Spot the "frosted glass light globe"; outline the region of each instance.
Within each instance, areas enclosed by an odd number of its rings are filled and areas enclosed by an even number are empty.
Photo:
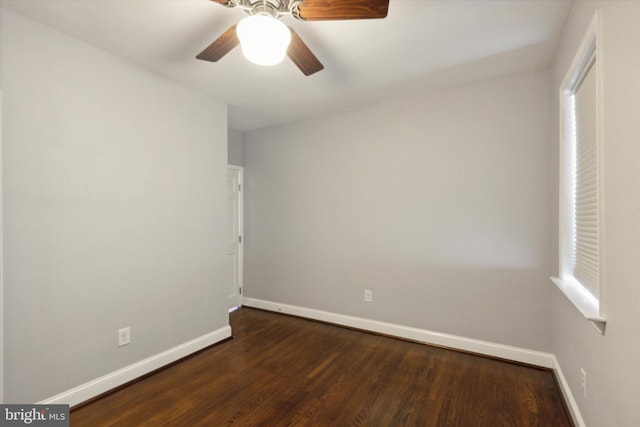
[[[286,55],[287,49],[291,40],[291,34],[287,26],[278,20],[268,15],[253,15],[242,19],[238,24],[236,30],[244,56],[250,61],[259,65],[269,66],[278,64],[283,61]]]

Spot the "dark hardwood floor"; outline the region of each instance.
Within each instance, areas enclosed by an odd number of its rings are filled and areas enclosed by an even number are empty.
[[[562,427],[572,426],[551,372],[458,352],[366,333],[253,309],[243,308],[230,315],[234,339],[209,348],[192,357],[71,412],[71,426],[318,426],[327,427],[358,426],[421,426],[481,427],[518,426]]]

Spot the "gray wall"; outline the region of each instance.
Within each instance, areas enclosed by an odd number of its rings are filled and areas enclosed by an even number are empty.
[[[4,381],[6,402],[36,402],[228,325],[225,290],[224,240],[227,154],[226,106],[88,45],[2,10],[0,33],[1,50],[0,85],[3,97],[4,295]],[[132,327],[132,345],[117,349],[117,328]]]
[[[603,55],[597,59],[603,63],[604,127],[602,135],[604,151],[604,211],[603,250],[604,258],[603,305],[607,321],[606,335],[602,336],[590,323],[586,321],[559,291],[554,290],[552,302],[553,350],[589,427],[634,427],[640,425],[640,410],[637,387],[640,382],[640,371],[636,368],[640,357],[640,292],[638,252],[640,245],[640,123],[640,24],[640,2],[604,1],[600,2],[578,1],[569,20],[554,65],[553,129],[556,136],[558,125],[557,92],[597,7],[601,9],[603,20]],[[580,368],[587,370],[588,398],[583,396],[580,378]]]
[[[229,128],[228,131],[228,163],[232,165],[243,166],[243,134],[239,131]]]
[[[392,100],[345,113],[244,134],[245,196],[245,296],[545,351],[550,350],[550,274],[553,261],[550,253],[549,176],[550,135],[549,122],[550,93],[548,72],[519,74]],[[363,303],[363,289],[373,289],[374,303]]]

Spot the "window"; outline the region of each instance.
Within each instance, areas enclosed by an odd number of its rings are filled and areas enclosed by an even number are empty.
[[[597,12],[573,62],[560,88],[560,142],[561,146],[560,169],[560,277],[552,279],[584,316],[604,333],[605,322],[600,305],[602,290],[602,263],[601,242],[602,238],[601,133],[601,104],[598,55],[598,40],[599,16]]]
[[[573,164],[574,173],[573,234],[573,256],[572,263],[573,277],[587,289],[594,297],[598,298],[599,280],[599,239],[598,208],[599,204],[598,191],[598,169],[596,107],[595,52],[583,78],[576,86],[575,90],[570,92],[570,102],[573,102],[574,119],[573,128],[574,135],[573,148],[574,157]]]

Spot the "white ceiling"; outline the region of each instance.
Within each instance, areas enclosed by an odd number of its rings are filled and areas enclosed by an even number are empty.
[[[3,7],[139,64],[156,72],[208,93],[229,105],[229,126],[240,131],[246,131],[357,107],[388,98],[483,78],[544,67],[550,63],[558,39],[572,6],[573,0],[390,0],[388,18],[380,20],[299,22],[288,16],[282,19],[295,29],[324,65],[326,69],[306,78],[289,59],[276,67],[260,67],[243,59],[239,46],[217,63],[196,60],[195,56],[229,27],[246,15],[240,10],[227,8],[206,0],[0,0]]]

